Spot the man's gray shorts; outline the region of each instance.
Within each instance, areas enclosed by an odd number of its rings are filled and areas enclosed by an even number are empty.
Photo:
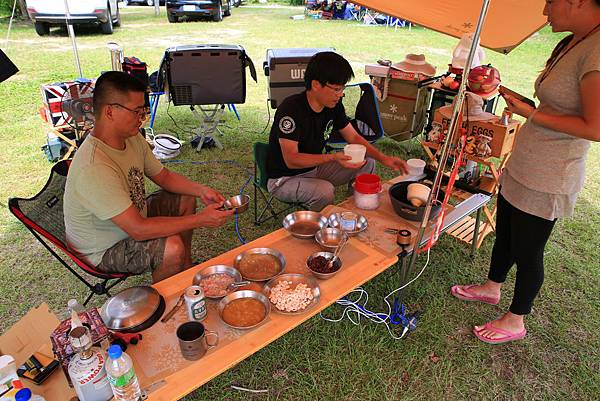
[[[148,270],[153,271],[162,264],[166,240],[165,237],[143,241],[136,241],[131,238],[127,238],[118,242],[106,251],[103,256],[101,263],[97,266],[97,270],[108,273],[121,273],[140,274]],[[165,191],[157,191],[147,197],[147,207],[148,217],[161,216],[179,216],[179,212],[181,196]]]
[[[357,175],[365,173],[373,173],[375,166],[375,161],[371,158],[367,158],[365,164],[359,169],[349,169],[344,167],[336,161],[329,162],[318,166],[312,170],[305,173],[294,176],[288,176],[275,179],[269,179],[267,185],[269,191],[278,199],[285,202],[299,202],[304,204],[311,210],[316,211],[320,211],[326,206],[333,203],[335,187],[345,184],[349,184]]]

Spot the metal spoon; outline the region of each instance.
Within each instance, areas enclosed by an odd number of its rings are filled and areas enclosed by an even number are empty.
[[[328,262],[327,266],[327,270],[331,270],[333,267],[334,260],[336,259],[341,251],[341,249],[345,246],[348,241],[347,237],[346,239],[342,239],[338,246],[334,252],[333,256]]]
[[[230,291],[237,288],[242,287],[246,285],[250,284],[250,281],[238,281],[240,282],[235,282],[228,285],[226,290],[229,292]]]

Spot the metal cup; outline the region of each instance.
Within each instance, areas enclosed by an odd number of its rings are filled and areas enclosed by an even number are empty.
[[[188,360],[197,360],[204,356],[207,350],[217,345],[218,343],[218,333],[206,329],[202,323],[196,321],[192,321],[183,324],[179,326],[176,332],[183,357]],[[208,343],[207,337],[214,336],[215,340],[212,344]]]

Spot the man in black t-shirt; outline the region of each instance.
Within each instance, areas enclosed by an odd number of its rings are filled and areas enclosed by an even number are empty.
[[[363,173],[373,173],[375,166],[374,158],[387,167],[407,173],[406,162],[396,157],[387,156],[366,141],[351,125],[341,101],[344,93],[345,85],[354,76],[350,63],[335,52],[322,52],[314,55],[309,62],[305,74],[305,91],[285,99],[276,112],[269,139],[269,156],[267,161],[268,189],[276,198],[288,202],[302,202],[312,210],[319,211],[327,205],[333,203],[335,186],[347,184],[353,180],[356,175]],[[323,153],[325,143],[333,130],[339,131],[346,142],[365,146],[367,155],[365,161],[357,164],[347,162],[352,158],[341,153]]]

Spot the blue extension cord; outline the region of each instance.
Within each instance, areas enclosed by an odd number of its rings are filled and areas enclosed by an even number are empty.
[[[412,280],[400,287],[395,289],[385,296],[383,299],[387,307],[387,312],[374,312],[368,309],[367,306],[369,295],[367,291],[360,287],[353,290],[346,296],[336,301],[335,305],[343,306],[342,314],[337,318],[329,318],[320,313],[320,317],[329,322],[339,322],[346,318],[355,325],[359,325],[361,316],[374,323],[385,325],[392,339],[397,340],[402,339],[408,332],[416,329],[418,319],[420,312],[407,315],[404,306],[398,303],[397,298],[394,301],[393,307],[388,300],[392,295],[407,287],[420,277],[425,270],[429,263],[430,253],[430,248],[427,253],[427,259],[422,269]],[[394,326],[402,326],[402,332],[398,336],[393,329]],[[354,293],[358,293],[358,298],[354,299],[350,299],[350,295]]]
[[[191,161],[185,160],[175,159],[173,160],[163,160],[162,163],[165,164],[182,164],[187,163],[195,165],[206,165],[216,163],[221,163],[234,165],[245,171],[249,173],[245,183],[241,186],[239,194],[242,195],[245,188],[253,177],[254,175],[248,172],[249,171],[238,162],[234,160],[227,160],[205,161]],[[235,213],[235,229],[238,239],[241,244],[246,244],[247,241],[243,238],[240,232],[239,227],[239,215]]]

